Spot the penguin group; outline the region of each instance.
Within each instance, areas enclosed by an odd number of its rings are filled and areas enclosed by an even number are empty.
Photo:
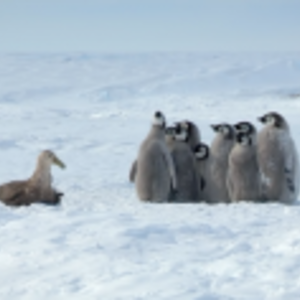
[[[263,126],[259,132],[250,121],[244,121],[233,124],[223,123],[210,125],[212,129],[216,134],[210,145],[202,142],[199,128],[193,122],[186,120],[177,122],[171,126],[167,126],[166,118],[162,112],[158,111],[154,113],[150,131],[140,146],[136,160],[132,164],[129,176],[130,181],[134,183],[137,195],[140,201],[170,203],[230,203],[244,201],[250,201],[260,203],[276,202],[291,204],[296,201],[299,193],[299,164],[297,150],[286,119],[280,114],[276,112],[270,112],[258,118]]]

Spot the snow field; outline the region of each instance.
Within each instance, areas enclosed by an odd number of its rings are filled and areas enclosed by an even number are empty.
[[[74,54],[64,55],[0,55],[0,111],[1,133],[0,143],[1,161],[0,176],[1,182],[29,177],[33,170],[38,153],[44,149],[52,149],[68,165],[65,171],[53,167],[54,185],[65,193],[61,207],[36,205],[14,209],[0,204],[0,298],[5,299],[116,299],[192,299],[196,300],[267,299],[298,300],[300,289],[300,235],[299,231],[300,205],[260,204],[247,203],[210,205],[202,204],[158,205],[141,203],[135,195],[134,186],[128,182],[129,169],[137,154],[139,144],[148,132],[153,112],[159,109],[165,113],[168,123],[182,119],[191,119],[200,127],[203,142],[210,143],[213,134],[208,125],[215,122],[249,120],[260,126],[254,119],[268,111],[278,110],[288,118],[296,144],[299,150],[299,93],[300,57],[298,53],[281,55],[245,54],[185,54],[97,55]]]

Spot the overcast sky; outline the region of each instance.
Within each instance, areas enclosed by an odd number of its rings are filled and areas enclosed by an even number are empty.
[[[0,52],[39,52],[43,51],[60,52],[72,51],[109,52],[177,51],[291,51],[300,50],[300,0],[294,0],[0,0]]]

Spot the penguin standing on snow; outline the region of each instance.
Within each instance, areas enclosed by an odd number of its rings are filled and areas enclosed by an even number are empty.
[[[192,150],[187,142],[188,138],[188,133],[187,129],[177,124],[175,128],[174,139],[169,145],[170,152],[174,162],[176,172],[177,180],[177,194],[172,196],[171,202],[178,202],[182,203],[199,202],[201,198],[201,191],[199,175],[198,173],[196,159]]]
[[[227,178],[227,183],[229,195],[232,202],[235,202],[243,200],[253,201],[257,202],[261,200],[261,184],[259,167],[258,165],[256,151],[256,140],[254,135],[242,133],[237,133],[236,139],[236,143],[229,155],[229,162]]]
[[[277,201],[288,204],[292,203],[297,199],[299,192],[299,169],[298,154],[292,137],[291,136],[289,126],[284,117],[278,113],[274,112],[270,112],[257,119],[265,125],[259,133],[257,145],[258,159],[261,171],[263,190],[263,195],[266,201]]]
[[[211,202],[215,203],[220,202],[230,202],[230,198],[228,192],[226,181],[227,174],[228,168],[228,157],[235,143],[235,134],[234,130],[232,126],[226,123],[221,123],[223,124],[211,125],[212,129],[216,132],[216,136],[212,142],[210,149],[210,177],[213,187],[210,194]]]
[[[165,137],[165,129],[166,123],[164,115],[160,112],[156,112],[154,116],[152,127],[148,135],[141,145],[139,151],[136,163],[133,163],[134,173],[134,180],[137,193],[140,200],[154,202],[167,202],[170,196],[172,190],[177,190],[177,182],[173,160],[166,144]]]

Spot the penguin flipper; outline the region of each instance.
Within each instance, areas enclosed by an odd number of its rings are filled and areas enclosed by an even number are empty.
[[[292,170],[285,168],[284,173],[285,171],[285,175],[287,186],[288,188],[291,193],[295,193],[295,185],[294,180],[292,174]]]

